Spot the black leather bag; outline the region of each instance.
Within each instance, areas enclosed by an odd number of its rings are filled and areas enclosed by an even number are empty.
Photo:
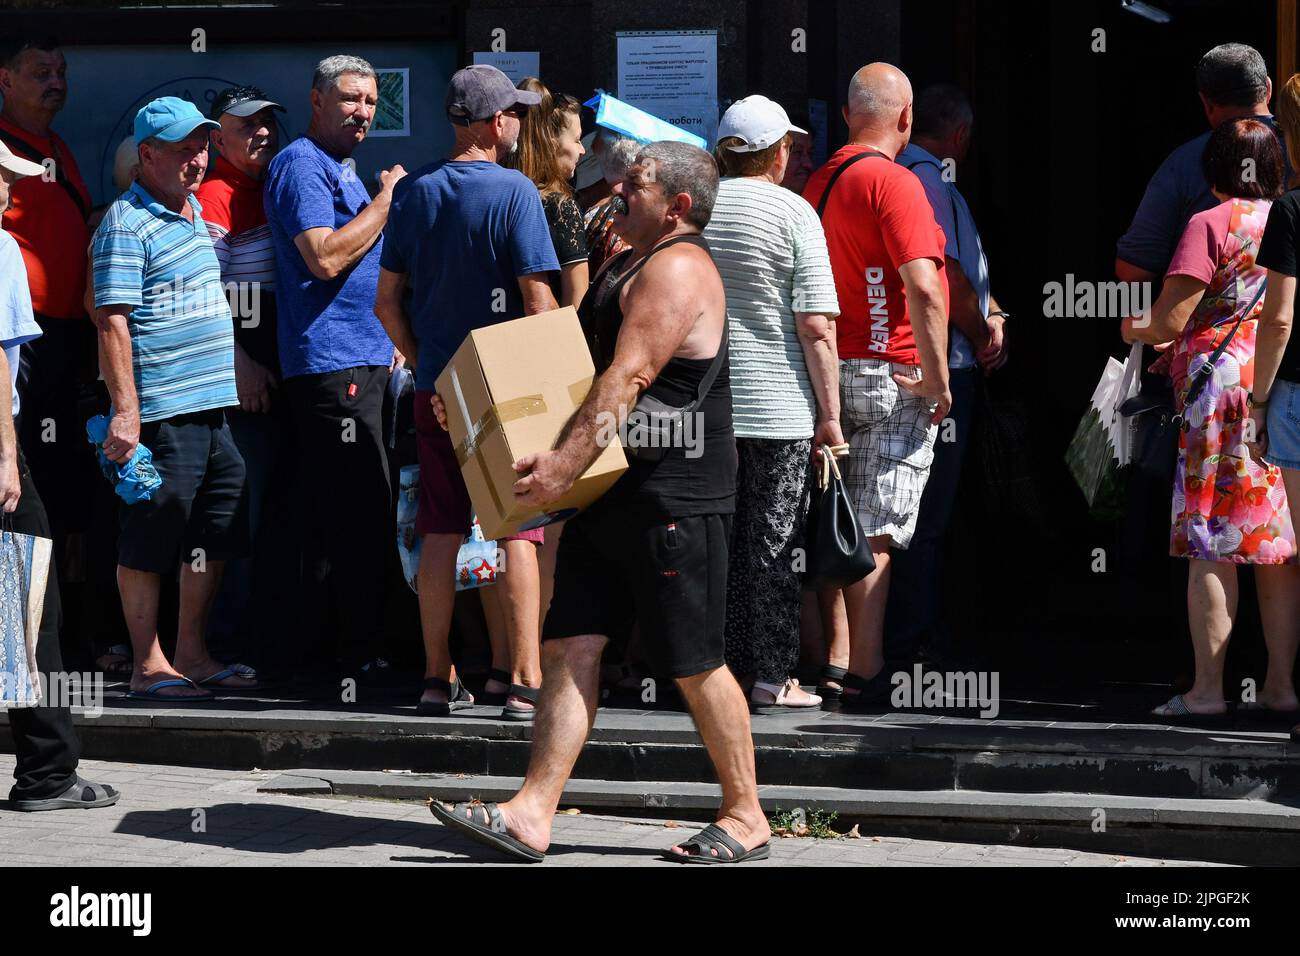
[[[805,548],[807,560],[803,581],[804,588],[809,590],[838,589],[857,582],[875,570],[875,561],[866,537],[862,530],[830,448],[822,445],[823,465],[819,483],[815,485],[805,529]]]
[[[1179,437],[1185,426],[1184,416],[1177,410],[1171,382],[1165,388],[1145,389],[1119,406],[1120,415],[1135,419],[1135,432],[1131,466],[1144,478],[1172,486],[1177,464]],[[1265,280],[1231,329],[1208,359],[1190,373],[1183,408],[1195,403],[1201,391],[1208,382],[1218,361],[1224,353],[1244,320],[1250,316],[1265,293],[1267,285]]]
[[[1131,466],[1142,477],[1160,485],[1172,485],[1177,459],[1179,440],[1183,419],[1175,409],[1172,385],[1168,379],[1161,379],[1156,385],[1145,387],[1140,393],[1121,404],[1119,410],[1122,415],[1133,418],[1135,426]]]

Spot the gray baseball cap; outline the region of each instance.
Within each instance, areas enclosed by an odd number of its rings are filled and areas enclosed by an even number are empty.
[[[541,99],[539,94],[516,88],[501,70],[486,64],[476,64],[457,71],[450,80],[446,97],[446,110],[448,118],[454,123],[464,125],[490,118],[497,112],[517,106],[529,107],[538,105]]]

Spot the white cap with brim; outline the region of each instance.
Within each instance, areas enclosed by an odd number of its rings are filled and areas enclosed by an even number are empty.
[[[732,152],[754,152],[766,149],[777,143],[789,132],[807,133],[808,131],[791,124],[787,113],[780,104],[764,96],[755,94],[735,101],[722,116],[717,132],[718,141],[730,137],[740,138],[743,144],[728,146]]]
[[[12,153],[4,143],[0,141],[0,167],[20,177],[37,176],[44,172],[44,167],[37,163],[19,157]]]

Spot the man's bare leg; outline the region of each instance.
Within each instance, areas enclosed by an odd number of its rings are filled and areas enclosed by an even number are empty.
[[[161,648],[157,633],[157,626],[160,590],[160,578],[158,574],[136,570],[118,565],[117,576],[125,621],[133,648],[134,665],[129,689],[139,692],[162,680],[184,677],[167,659]],[[158,691],[159,695],[179,697],[208,696],[206,691],[188,687],[169,687]]]
[[[542,649],[543,692],[535,716],[530,760],[523,787],[513,798],[499,806],[510,836],[540,851],[549,848],[553,819],[565,786],[594,722],[599,696],[599,664],[608,638],[597,635],[584,635],[546,642]]]
[[[722,802],[716,822],[748,851],[770,840],[771,830],[757,798],[755,759],[748,708],[743,692],[728,668],[724,666],[691,677],[679,678],[676,682],[686,700],[714,767],[722,788]],[[690,855],[678,847],[673,847],[674,854]]]
[[[539,603],[540,588],[538,554],[539,546],[528,540],[517,539],[503,542],[507,570],[495,587],[502,589],[500,594],[509,646],[511,679],[512,683],[534,688],[541,686]],[[523,698],[512,697],[507,700],[518,710],[533,709],[533,705]]]
[[[883,654],[884,624],[890,580],[890,548],[893,540],[888,534],[868,538],[876,565],[875,570],[864,579],[844,589],[845,607],[848,619],[850,643],[849,672],[864,679],[871,679],[881,672],[885,663]],[[856,693],[846,687],[845,697],[851,699]]]
[[[425,678],[455,679],[455,674],[449,650],[449,636],[455,597],[455,563],[463,535],[455,534],[425,534],[422,539],[419,566],[417,572],[417,586],[422,635],[426,658]],[[447,702],[448,696],[444,691],[425,689],[420,702],[439,703]]]
[[[175,667],[194,681],[199,682],[223,670],[225,666],[209,656],[206,640],[207,628],[211,609],[224,572],[224,561],[209,561],[199,571],[190,563],[182,563],[179,575],[179,604],[177,642],[175,658]],[[218,687],[238,687],[251,683],[246,679],[234,676],[211,686]]]

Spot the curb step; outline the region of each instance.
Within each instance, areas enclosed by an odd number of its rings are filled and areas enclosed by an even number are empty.
[[[1177,799],[1070,793],[1009,794],[996,792],[859,790],[819,787],[759,786],[759,799],[765,813],[796,808],[835,812],[834,830],[842,833],[857,824],[864,838],[891,836],[965,843],[1057,847],[1096,852],[1249,865],[1294,865],[1300,858],[1300,808],[1252,800]],[[258,787],[261,793],[456,802],[469,800],[500,801],[512,796],[522,784],[522,777],[319,770],[297,770],[277,776]],[[570,780],[561,806],[605,814],[710,822],[720,801],[720,787],[703,783]]]
[[[1249,800],[1175,799],[1069,793],[1013,794],[977,791],[897,791],[781,786],[759,786],[759,799],[765,811],[797,807],[834,811],[845,818],[931,818],[1016,823],[1062,823],[1092,826],[1095,810],[1104,809],[1108,825],[1257,829],[1300,834],[1300,808]],[[322,794],[402,800],[506,800],[524,783],[521,777],[317,770],[297,770],[274,777],[257,788],[263,793]],[[673,809],[713,811],[717,807],[722,791],[713,783],[571,780],[563,792],[565,806],[663,810]]]

